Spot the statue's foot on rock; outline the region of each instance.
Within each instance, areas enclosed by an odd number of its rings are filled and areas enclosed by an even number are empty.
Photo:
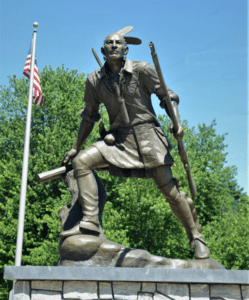
[[[194,239],[191,243],[191,248],[194,249],[195,253],[195,259],[206,259],[210,257],[210,252],[208,248],[206,246],[205,241],[200,238],[196,239]]]
[[[65,238],[70,236],[82,234],[80,228],[80,223],[79,223],[72,228],[72,229],[64,231],[63,231],[58,235],[62,238]]]
[[[100,231],[99,226],[91,222],[81,221],[75,225],[72,229],[64,231],[63,231],[58,235],[62,238],[65,238],[70,236],[83,234],[82,230],[80,229],[85,230],[99,234],[100,234]]]
[[[97,225],[94,223],[86,221],[80,221],[79,225],[80,227],[80,228],[88,230],[96,233],[100,233],[99,225]]]

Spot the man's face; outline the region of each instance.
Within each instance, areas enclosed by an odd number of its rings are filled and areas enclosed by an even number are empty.
[[[110,34],[105,40],[104,47],[102,53],[106,56],[107,60],[121,60],[126,53],[127,55],[128,50],[128,46],[127,48],[124,38],[124,37],[117,34]]]

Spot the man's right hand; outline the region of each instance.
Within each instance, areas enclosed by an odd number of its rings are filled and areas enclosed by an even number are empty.
[[[68,163],[70,159],[74,158],[74,157],[80,152],[73,148],[68,152],[66,153],[61,161],[60,166],[62,166]]]
[[[178,140],[178,138],[181,138],[182,139],[184,135],[184,131],[181,125],[178,123],[178,130],[176,133],[174,129],[173,123],[170,123],[170,133],[173,134],[175,139]]]

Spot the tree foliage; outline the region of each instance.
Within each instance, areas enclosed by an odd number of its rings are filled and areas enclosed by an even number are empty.
[[[41,84],[44,96],[44,103],[42,107],[33,106],[32,117],[27,195],[22,262],[23,265],[58,265],[58,248],[60,225],[57,211],[71,200],[70,194],[61,180],[56,180],[40,186],[36,180],[36,175],[41,172],[56,168],[64,154],[73,146],[81,120],[79,113],[84,106],[83,101],[85,86],[84,74],[78,74],[76,70],[69,70],[62,67],[55,70],[45,67],[41,73]],[[201,124],[197,130],[191,129],[185,120],[183,124],[185,133],[184,140],[188,154],[192,173],[198,193],[194,200],[200,222],[203,226],[205,237],[211,249],[212,257],[229,268],[248,269],[248,245],[245,241],[249,234],[246,220],[248,213],[248,198],[235,181],[236,168],[225,166],[226,158],[225,135],[217,135],[215,131],[215,121],[208,126]],[[151,253],[172,258],[193,259],[193,252],[189,249],[187,237],[182,227],[173,215],[168,204],[150,179],[146,180],[134,178],[118,178],[99,172],[100,177],[108,191],[108,199],[103,216],[104,230],[107,238],[130,247],[146,249]],[[0,143],[0,254],[0,273],[5,265],[13,265],[15,254],[19,204],[28,89],[28,79],[9,77],[9,86],[0,88],[0,128],[1,132]],[[173,173],[174,177],[180,178],[181,189],[189,194],[187,179],[177,151],[176,141],[169,135],[169,120],[164,116],[159,116],[162,127],[174,146],[172,153],[176,163]],[[96,125],[84,148],[90,145],[99,137]],[[106,111],[102,109],[102,119],[107,126],[108,120]]]

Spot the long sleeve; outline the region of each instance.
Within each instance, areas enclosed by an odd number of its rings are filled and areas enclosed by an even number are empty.
[[[151,94],[155,93],[161,102],[165,96],[160,84],[155,68],[153,67],[148,63],[146,63],[142,72],[142,79],[144,84],[150,93]],[[178,95],[174,93],[171,89],[167,87],[168,93],[172,101],[176,101],[178,105],[179,103],[179,99]]]
[[[85,108],[80,114],[83,119],[89,122],[98,122],[101,116],[98,112],[100,103],[98,97],[98,95],[94,88],[88,78],[86,81],[86,88],[85,92],[84,101],[86,104]]]

